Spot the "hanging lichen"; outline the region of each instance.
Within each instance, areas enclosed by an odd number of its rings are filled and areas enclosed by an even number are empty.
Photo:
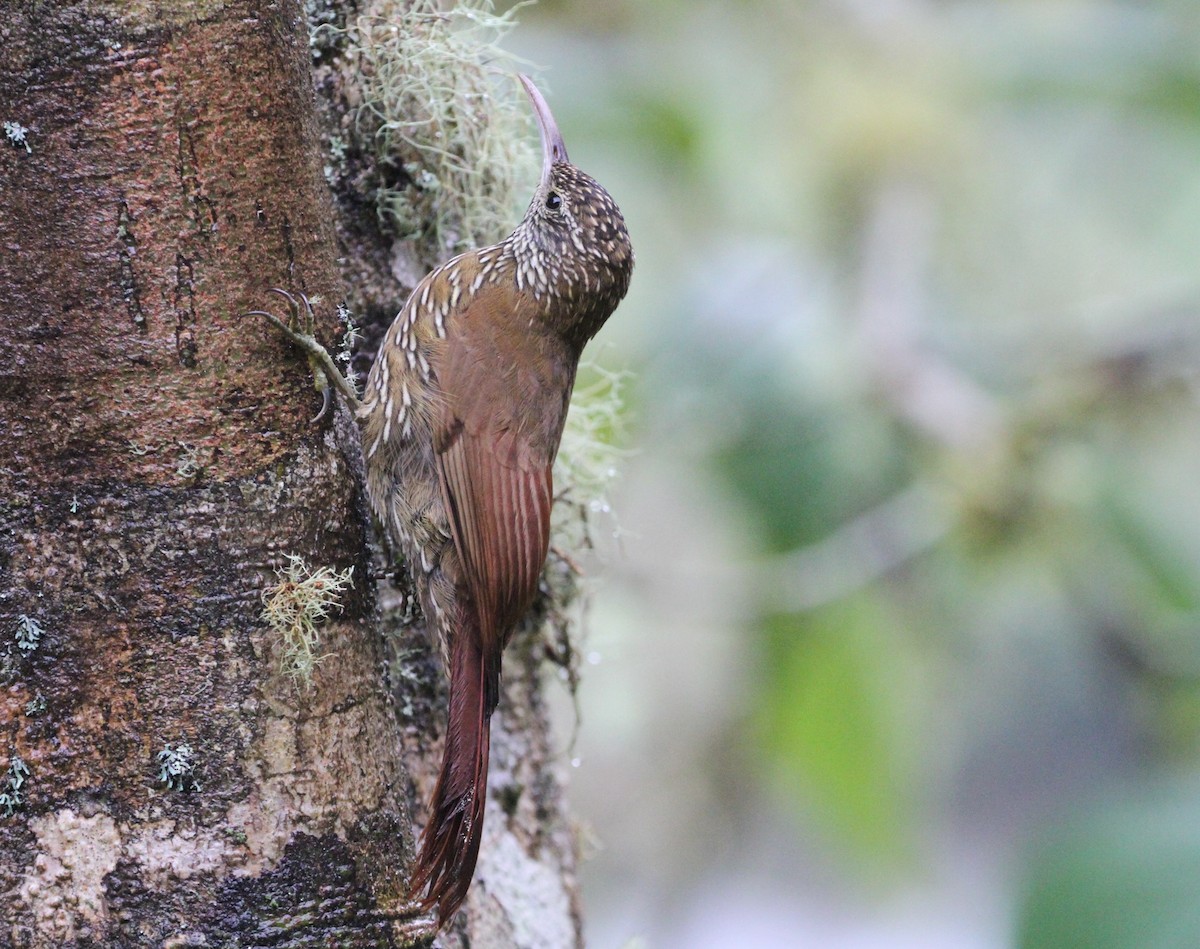
[[[488,0],[466,0],[444,9],[434,0],[407,2],[384,0],[340,30],[331,24],[320,25],[314,35],[337,34],[347,63],[353,63],[360,98],[351,132],[360,150],[372,159],[376,172],[375,202],[382,222],[398,239],[416,241],[429,259],[444,259],[447,254],[490,243],[504,235],[520,217],[527,196],[519,185],[532,180],[536,165],[531,114],[514,80],[518,64],[498,43],[515,24],[517,6],[497,15]],[[338,140],[332,148],[344,154],[346,144]]]

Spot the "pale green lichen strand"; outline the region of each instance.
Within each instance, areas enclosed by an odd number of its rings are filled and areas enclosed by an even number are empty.
[[[24,801],[22,789],[30,773],[29,768],[21,757],[14,754],[11,758],[0,792],[0,808],[4,809],[3,817],[11,817],[14,812]]]
[[[274,633],[281,647],[280,668],[284,674],[307,684],[322,657],[318,655],[319,641],[318,626],[335,610],[341,610],[341,594],[352,582],[353,566],[339,573],[325,566],[312,570],[299,555],[289,554],[287,565],[278,571],[279,583],[263,592],[263,618]]]
[[[22,614],[18,619],[15,635],[15,643],[24,656],[28,656],[37,649],[44,631],[38,621],[28,615]]]
[[[510,230],[523,211],[526,183],[534,180],[536,167],[532,115],[513,77],[520,64],[498,45],[515,23],[516,6],[498,15],[489,0],[464,0],[445,9],[432,0],[375,3],[372,14],[359,17],[348,29],[349,48],[356,52],[362,100],[354,125],[362,148],[381,167],[391,166],[401,186],[380,188],[376,199],[380,214],[399,238],[419,240],[436,260],[448,254],[494,242]]]
[[[554,481],[559,490],[551,519],[555,543],[568,550],[596,547],[595,528],[601,523],[616,536],[618,528],[610,497],[624,452],[618,447],[623,427],[623,388],[630,378],[628,373],[611,371],[593,363],[583,363],[579,371],[580,381],[574,391],[554,471]]]
[[[196,759],[194,751],[188,743],[181,743],[173,747],[169,743],[158,753],[157,758],[160,767],[159,782],[169,789],[175,791],[200,790],[199,782],[195,778]]]
[[[19,123],[11,120],[3,121],[2,127],[5,134],[11,144],[15,147],[23,146],[28,154],[33,152],[27,138],[28,129]]]

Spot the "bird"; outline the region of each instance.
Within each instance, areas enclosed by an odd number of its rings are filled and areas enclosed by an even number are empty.
[[[443,757],[409,888],[440,930],[466,900],[480,851],[488,770],[490,719],[499,702],[502,652],[533,602],[548,552],[553,491],[552,474],[581,353],[627,294],[635,261],[628,230],[617,204],[603,187],[569,160],[566,145],[545,99],[529,76],[519,75],[540,128],[542,172],[529,208],[513,231],[498,243],[462,253],[436,268],[418,283],[383,338],[361,399],[315,336],[291,328],[302,307],[292,294],[276,288],[293,314],[288,323],[263,310],[249,311],[272,322],[306,353],[328,407],[330,383],[345,398],[361,430],[367,493],[374,514],[389,541],[405,557],[450,682]],[[311,304],[300,295],[311,327]]]

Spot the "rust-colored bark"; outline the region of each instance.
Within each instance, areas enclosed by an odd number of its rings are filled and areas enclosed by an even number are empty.
[[[400,905],[409,822],[395,717],[379,673],[383,655],[373,619],[353,437],[309,425],[317,401],[304,363],[258,321],[239,317],[276,284],[331,298],[337,294],[331,207],[318,165],[306,31],[297,3],[246,2],[139,9],[106,4],[10,4],[4,13],[0,119],[26,126],[30,151],[0,140],[0,354],[0,647],[6,666],[0,701],[0,756],[19,755],[29,767],[23,802],[0,826],[1,943],[18,947],[77,946],[250,945],[272,932],[272,945],[394,945],[391,916]],[[318,565],[355,566],[359,584],[338,621],[323,628],[327,658],[307,691],[278,674],[277,647],[260,618],[260,594],[287,552]],[[182,743],[195,749],[197,789],[171,790],[159,781],[158,751]],[[29,655],[11,645],[19,616],[34,617],[46,633]]]
[[[285,434],[303,432],[313,404],[303,372],[292,362],[284,385],[278,380],[284,343],[239,317],[273,284],[329,294],[338,286],[331,256],[331,215],[317,164],[303,29],[293,5],[230,6],[209,20],[147,28],[95,13],[96,4],[13,4],[5,25],[2,106],[6,118],[28,127],[31,152],[6,144],[0,151],[0,213],[7,336],[5,399],[21,406],[7,445],[13,471],[46,471],[54,480],[107,478],[172,485],[183,445],[193,447],[212,480],[229,481],[261,470],[294,447]]]
[[[370,530],[360,492],[357,433],[347,418],[312,426],[318,400],[306,365],[267,325],[238,314],[268,304],[267,288],[277,285],[319,297],[317,335],[335,340],[334,302],[346,296],[360,316],[386,321],[407,292],[389,274],[390,246],[360,195],[330,195],[321,172],[324,137],[342,121],[352,64],[326,73],[314,103],[307,32],[298,0],[32,3],[0,1],[0,120],[26,127],[29,150],[0,136],[0,791],[14,754],[30,767],[21,805],[0,821],[0,946],[387,946],[404,944],[406,861],[440,755],[444,683],[421,630],[406,613],[402,578],[372,585]],[[442,945],[559,947],[579,941],[573,830],[566,819],[541,692],[542,649],[531,625],[506,656],[505,696],[493,726],[493,775],[484,851],[466,914]],[[322,628],[324,659],[307,690],[278,673],[278,646],[260,618],[261,596],[288,552],[321,566],[355,568],[356,585],[340,616]],[[198,789],[173,790],[160,783],[158,752],[183,741],[196,750]],[[19,617],[33,617],[45,631],[35,650],[15,647]]]

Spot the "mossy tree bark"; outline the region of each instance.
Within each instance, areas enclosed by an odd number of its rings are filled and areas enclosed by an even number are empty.
[[[413,811],[420,815],[440,752],[442,677],[416,624],[382,635],[404,610],[401,589],[372,582],[371,534],[362,497],[357,432],[345,415],[317,427],[309,422],[319,404],[305,363],[264,323],[238,314],[266,303],[272,285],[319,297],[317,335],[336,339],[332,301],[341,300],[346,228],[322,176],[322,135],[313,93],[306,25],[298,2],[196,0],[171,4],[93,2],[0,4],[0,119],[25,129],[25,142],[0,138],[0,722],[0,795],[13,790],[12,763],[19,758],[29,769],[9,817],[0,797],[0,944],[23,946],[389,946],[402,944]],[[541,701],[537,639],[529,635],[512,653],[493,753],[493,798],[477,886],[448,944],[568,946],[578,940],[573,851]],[[354,585],[334,620],[321,627],[323,660],[307,688],[279,672],[280,645],[261,618],[261,597],[289,553],[334,570],[354,566]],[[192,748],[193,769],[167,787],[158,754],[185,744]],[[15,637],[30,621],[42,632],[33,647]]]

